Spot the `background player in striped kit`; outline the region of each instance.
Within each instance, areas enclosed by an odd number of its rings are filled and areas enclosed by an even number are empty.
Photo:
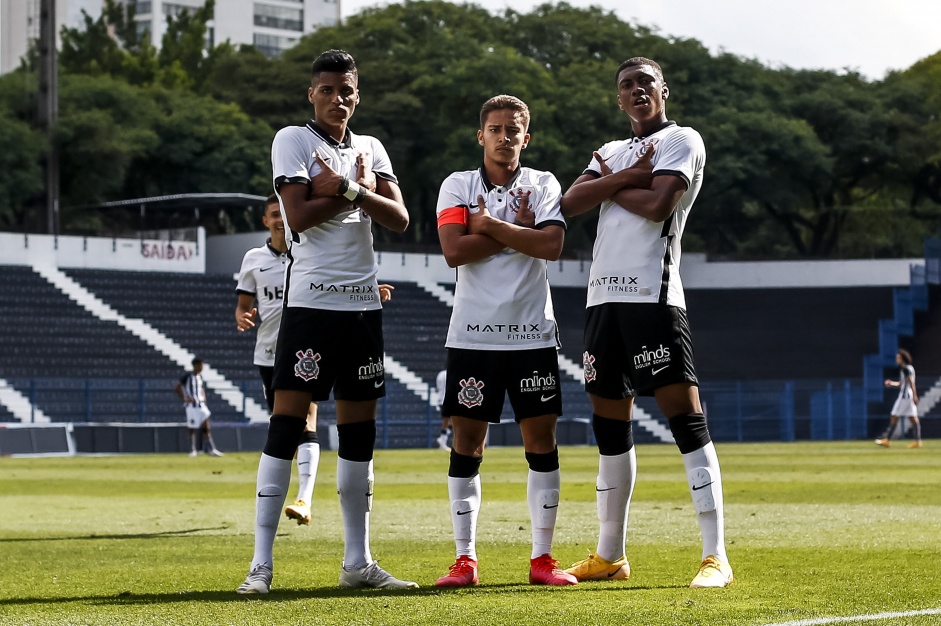
[[[376,403],[385,393],[382,315],[372,234],[373,222],[399,233],[407,229],[409,218],[386,149],[377,138],[353,133],[347,125],[359,102],[358,75],[354,59],[343,50],[329,50],[314,60],[308,98],[314,108],[314,120],[303,126],[289,126],[277,132],[272,145],[273,184],[280,201],[290,259],[285,278],[284,303],[273,372],[274,408],[257,475],[255,550],[248,575],[238,593],[268,593],[273,575],[273,538],[290,483],[292,461],[311,401],[327,400],[332,392],[336,401],[338,442],[337,486],[344,527],[344,557],[339,576],[340,587],[413,588],[418,584],[397,579],[378,566],[369,549],[369,520],[372,506]]]
[[[243,332],[256,327],[256,315],[258,320],[254,364],[258,367],[269,412],[274,410],[274,393],[271,387],[275,352],[283,305],[285,266],[287,262],[287,248],[283,221],[277,196],[273,194],[266,200],[262,222],[269,231],[269,238],[265,245],[249,250],[243,258],[236,289],[238,296],[235,318],[238,330]],[[299,478],[298,493],[294,503],[285,507],[285,516],[307,526],[311,520],[310,510],[320,455],[320,448],[317,432],[317,403],[311,402],[304,431],[297,449],[296,460]],[[379,285],[381,303],[391,299],[392,285]]]
[[[724,507],[719,464],[699,398],[693,351],[680,272],[681,240],[686,220],[702,183],[706,152],[699,132],[666,119],[665,102],[670,93],[659,64],[642,56],[625,60],[616,71],[618,106],[630,117],[632,138],[608,143],[595,152],[589,166],[564,195],[561,208],[566,216],[576,215],[601,205],[590,271],[583,361],[585,383],[593,408],[593,426],[600,454],[596,494],[600,526],[597,552],[566,570],[581,580],[628,578],[630,571],[625,552],[628,509],[634,485],[636,462],[630,425],[635,394],[653,395],[667,419],[682,457],[703,541],[702,561],[690,587],[726,587],[733,579],[724,543]]]
[[[557,351],[558,335],[548,284],[546,260],[559,259],[566,227],[559,208],[560,186],[553,174],[520,166],[520,154],[530,140],[528,106],[516,97],[501,94],[485,102],[480,113],[479,143],[484,149],[484,162],[480,169],[453,173],[442,183],[437,206],[439,237],[447,264],[458,269],[455,297],[446,344],[448,350],[445,398],[441,414],[451,416],[454,432],[448,475],[448,487],[457,558],[449,573],[435,581],[437,586],[460,587],[477,584],[476,527],[481,500],[480,468],[489,423],[499,423],[505,397],[508,393],[521,432],[528,465],[527,498],[532,524],[531,584],[570,585],[578,582],[558,568],[550,553],[559,503],[560,483],[559,459],[555,436],[557,419],[562,410]]]
[[[192,361],[192,371],[184,375],[176,384],[174,390],[184,403],[187,425],[190,434],[191,446],[190,457],[198,456],[198,437],[202,434],[204,448],[208,448],[207,453],[211,456],[223,456],[223,453],[216,448],[212,438],[209,418],[211,413],[206,404],[206,395],[204,383],[201,373],[203,366],[203,361],[195,357]]]
[[[898,427],[898,437],[904,436],[905,430],[904,420],[908,417],[915,432],[915,440],[907,447],[912,448],[919,448],[923,446],[921,439],[921,430],[917,407],[919,400],[915,382],[915,374],[910,353],[906,350],[900,349],[896,356],[896,362],[900,368],[899,381],[885,380],[885,387],[899,387],[899,395],[892,408],[890,418],[890,424],[880,437],[876,439],[875,443],[884,447],[890,447],[893,433]]]

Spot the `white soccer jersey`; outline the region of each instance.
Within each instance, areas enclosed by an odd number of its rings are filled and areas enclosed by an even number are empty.
[[[602,201],[589,278],[587,307],[609,302],[662,303],[685,308],[685,298],[680,275],[681,239],[689,212],[700,190],[705,162],[705,149],[701,136],[692,128],[678,126],[673,122],[667,122],[648,137],[609,142],[598,150],[607,164],[615,173],[634,164],[642,147],[651,142],[657,144],[652,159],[654,175],[676,175],[684,179],[688,187],[671,216],[662,223],[653,222],[628,211],[610,200]],[[600,176],[600,165],[593,159],[585,172]]]
[[[301,232],[292,229],[282,203],[281,207],[289,248],[289,261],[285,284],[285,306],[338,310],[359,311],[381,308],[377,279],[378,266],[374,254],[370,217],[354,204],[330,220]],[[272,147],[273,180],[276,192],[281,184],[287,182],[306,183],[320,171],[314,155],[319,151],[326,162],[339,173],[355,180],[357,155],[362,154],[377,177],[397,183],[387,152],[379,140],[371,136],[357,135],[348,130],[343,142],[338,142],[312,122],[304,126],[286,127],[276,134]]]
[[[256,329],[256,342],[254,356],[254,364],[260,366],[273,366],[283,303],[285,268],[288,258],[269,244],[251,249],[244,256],[238,277],[236,292],[252,296],[257,300],[258,317],[260,321]]]
[[[558,346],[557,329],[549,290],[546,261],[506,248],[491,257],[458,267],[454,304],[446,344],[450,348],[489,350],[533,349]],[[451,207],[476,207],[478,194],[483,196],[489,212],[499,220],[515,222],[520,190],[531,190],[530,206],[535,215],[536,228],[554,225],[566,226],[560,209],[561,187],[553,174],[522,167],[506,186],[495,186],[487,178],[483,169],[453,173],[443,182],[438,197],[437,214]]]

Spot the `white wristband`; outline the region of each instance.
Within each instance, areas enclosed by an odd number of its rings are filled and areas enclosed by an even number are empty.
[[[360,194],[365,192],[357,182],[349,180],[347,189],[340,194],[345,198],[351,202],[357,200],[360,196]]]

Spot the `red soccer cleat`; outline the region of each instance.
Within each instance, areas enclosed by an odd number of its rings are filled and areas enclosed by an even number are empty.
[[[574,576],[559,568],[559,562],[555,560],[548,554],[544,554],[534,559],[531,559],[530,584],[540,584],[556,586],[575,585],[578,581]]]
[[[477,569],[478,563],[468,556],[464,555],[459,557],[456,561],[449,569],[449,573],[436,581],[435,585],[441,587],[457,587],[476,586],[479,581]]]

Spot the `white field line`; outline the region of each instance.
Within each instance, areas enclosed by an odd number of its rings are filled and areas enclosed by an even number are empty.
[[[866,622],[880,620],[902,618],[926,615],[941,615],[941,607],[935,608],[897,612],[889,612],[841,617],[831,617],[804,619],[784,622],[778,622],[765,625],[766,626],[822,626],[832,624],[837,624],[857,622]]]

